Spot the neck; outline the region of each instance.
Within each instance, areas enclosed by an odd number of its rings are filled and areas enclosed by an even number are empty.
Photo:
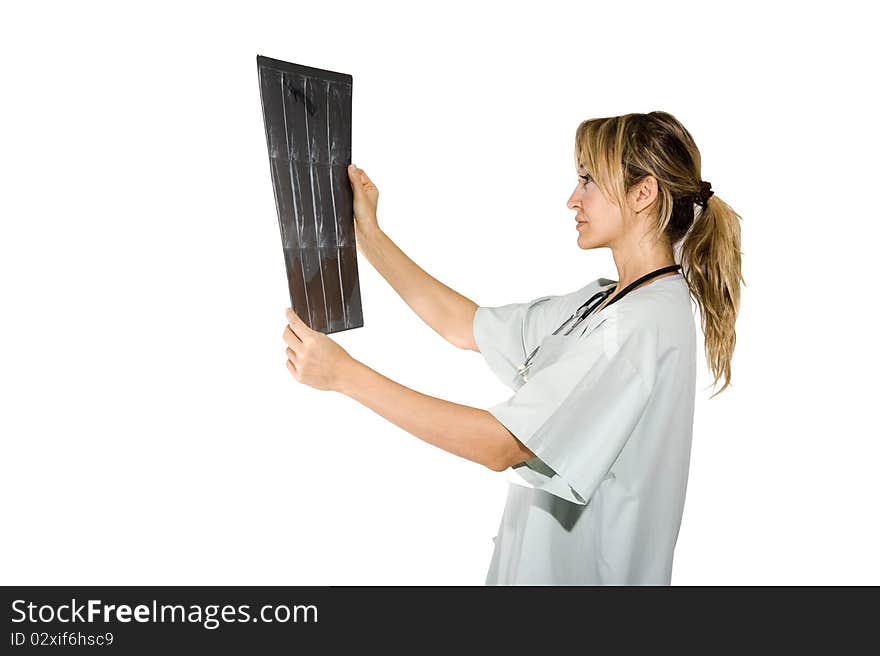
[[[618,273],[618,283],[615,290],[614,295],[618,294],[630,284],[652,271],[675,264],[672,247],[667,243],[648,245],[640,245],[636,243],[612,248],[612,253]],[[664,277],[679,274],[677,270],[656,276],[642,283],[639,287]]]

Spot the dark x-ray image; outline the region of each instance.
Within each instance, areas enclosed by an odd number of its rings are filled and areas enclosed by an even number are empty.
[[[363,326],[353,214],[353,194],[347,170],[351,155],[352,75],[344,74],[257,56],[260,92],[273,186],[281,235],[292,309],[313,329],[327,334]]]

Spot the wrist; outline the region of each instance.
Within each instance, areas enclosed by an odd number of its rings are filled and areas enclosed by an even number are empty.
[[[375,243],[383,234],[381,229],[377,224],[373,223],[365,226],[358,225],[356,229],[356,239],[362,245],[369,246]]]
[[[339,372],[338,378],[334,387],[335,391],[346,396],[351,396],[357,385],[358,377],[363,367],[362,363],[350,356]]]

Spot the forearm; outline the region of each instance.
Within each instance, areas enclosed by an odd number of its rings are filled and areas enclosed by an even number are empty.
[[[514,439],[507,431],[491,414],[484,410],[454,403],[417,392],[386,377],[357,360],[352,360],[337,390],[379,414],[389,421],[418,438],[446,451],[498,471],[506,467],[501,465],[508,457]]]
[[[470,332],[477,304],[444,284],[427,273],[410,258],[380,229],[375,229],[365,235],[359,234],[358,241],[362,254],[417,315],[438,334],[457,346],[463,347],[471,341]]]

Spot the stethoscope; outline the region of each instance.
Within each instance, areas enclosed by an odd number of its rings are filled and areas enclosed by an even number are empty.
[[[570,322],[575,321],[562,336],[567,336],[586,318],[612,294],[616,288],[616,286],[596,293],[576,310],[552,335],[558,335]],[[651,272],[638,279],[629,285],[605,306],[606,308],[618,301],[634,288],[653,277],[679,269],[682,265],[671,265]],[[517,370],[517,375],[521,377],[524,383],[527,379],[527,373],[531,366],[533,358],[540,348],[540,343]]]

